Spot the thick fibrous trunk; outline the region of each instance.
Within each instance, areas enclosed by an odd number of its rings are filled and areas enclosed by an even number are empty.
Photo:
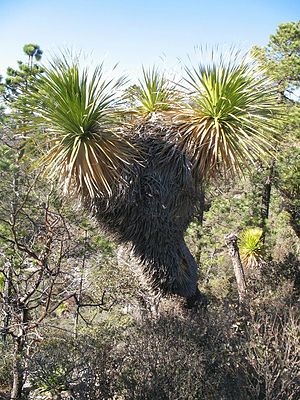
[[[239,301],[242,306],[245,306],[247,303],[247,294],[245,277],[243,267],[241,261],[238,247],[237,242],[237,236],[234,234],[230,234],[225,237],[225,242],[228,248],[230,256],[232,260],[238,291],[239,297]]]
[[[197,294],[198,269],[195,261],[185,243],[184,236],[186,230],[193,217],[197,196],[196,189],[189,160],[177,147],[165,140],[165,132],[161,135],[149,132],[152,126],[148,124],[146,128],[140,132],[139,145],[143,152],[143,162],[135,165],[134,170],[128,171],[124,177],[125,184],[117,187],[111,197],[106,199],[98,198],[91,205],[96,217],[103,229],[107,231],[122,244],[130,244],[134,254],[140,261],[143,272],[147,280],[151,285],[154,292],[159,292],[163,294],[175,294],[187,298],[194,298]]]

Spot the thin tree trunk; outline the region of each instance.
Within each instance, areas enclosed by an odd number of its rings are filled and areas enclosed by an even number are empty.
[[[19,400],[21,399],[24,380],[23,360],[24,340],[23,336],[22,336],[15,338],[13,357],[13,382],[11,394],[10,400]]]
[[[12,368],[13,372],[13,382],[11,394],[11,400],[21,400],[23,393],[23,389],[25,373],[25,363],[24,352],[26,344],[26,330],[29,320],[29,312],[25,305],[21,305],[21,318],[19,332],[18,336],[13,337],[14,341],[13,364]]]
[[[275,160],[273,159],[269,168],[268,174],[265,181],[262,191],[261,215],[261,227],[263,230],[263,241],[264,239],[266,228],[266,223],[269,217],[270,204],[271,198],[271,194],[273,178],[275,162]]]
[[[3,343],[6,343],[7,338],[7,334],[11,316],[10,301],[11,297],[12,281],[12,266],[10,262],[7,265],[5,276],[5,281],[3,295],[3,309],[4,313],[2,335],[2,339]]]
[[[233,233],[225,236],[225,243],[228,248],[229,254],[232,260],[238,290],[239,298],[239,302],[242,307],[247,306],[247,293],[245,276],[243,267],[242,265],[237,242],[237,235]]]
[[[10,303],[12,285],[13,269],[13,265],[10,261],[7,265],[5,279],[4,294],[3,298],[4,304],[4,309],[3,330],[2,339],[4,343],[6,342],[8,329],[11,316]],[[10,205],[11,209],[10,218],[11,222],[13,222],[15,218],[16,214],[18,197],[19,187],[19,171],[17,170],[14,175],[12,185],[13,183],[13,198]],[[17,163],[19,159],[19,152],[16,161]]]
[[[78,293],[76,309],[75,308],[74,323],[74,337],[77,338],[78,336],[79,319],[80,313],[80,306],[82,301],[83,287],[83,283],[85,268],[87,249],[88,233],[87,229],[85,232],[84,245],[84,251],[80,276],[79,293]]]

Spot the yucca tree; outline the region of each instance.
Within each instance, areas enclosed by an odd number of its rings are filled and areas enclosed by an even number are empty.
[[[239,171],[245,163],[269,153],[272,147],[270,139],[274,132],[271,121],[276,107],[272,89],[245,64],[224,65],[187,69],[190,90],[185,103],[178,95],[178,91],[155,69],[144,71],[142,79],[131,93],[131,99],[136,106],[135,112],[130,111],[131,123],[120,127],[120,114],[114,92],[119,89],[119,82],[111,87],[115,90],[106,92],[112,82],[103,83],[100,68],[95,72],[89,85],[87,71],[79,72],[79,67],[64,60],[55,63],[48,69],[39,83],[38,94],[40,105],[37,118],[46,127],[47,149],[44,159],[51,174],[57,174],[68,188],[74,188],[83,195],[84,204],[92,209],[100,224],[121,243],[131,243],[134,253],[140,261],[145,275],[156,292],[172,293],[194,300],[201,297],[197,288],[197,266],[184,241],[184,233],[193,216],[197,195],[196,179],[208,178],[220,171],[233,173]],[[160,119],[150,118],[159,113]]]

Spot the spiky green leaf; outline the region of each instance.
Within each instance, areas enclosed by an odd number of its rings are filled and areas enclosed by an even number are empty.
[[[133,106],[133,111],[139,116],[146,118],[155,113],[164,113],[172,109],[176,101],[178,94],[175,88],[175,84],[168,80],[163,73],[159,72],[158,68],[155,67],[148,69],[143,68],[143,77],[139,81],[138,85],[133,86],[128,90],[127,96]]]
[[[239,245],[241,257],[241,260],[244,266],[248,268],[258,267],[263,261],[262,255],[263,249],[263,239],[262,241],[263,234],[263,230],[257,227],[255,228],[248,228],[243,231],[242,232],[239,237]]]
[[[69,62],[65,57],[52,62],[50,67],[45,70],[37,85],[38,92],[34,94],[34,125],[42,126],[44,131],[43,140],[45,154],[42,158],[41,163],[46,166],[46,171],[53,177],[57,177],[67,192],[72,188],[83,195],[93,198],[104,193],[111,194],[113,186],[118,180],[122,172],[135,156],[135,151],[122,134],[120,128],[120,117],[119,102],[117,94],[124,82],[124,78],[117,80],[104,80],[103,75],[103,69],[101,64],[90,76],[88,68],[80,69],[78,61]]]
[[[277,98],[271,82],[257,72],[253,64],[235,61],[227,62],[222,61],[218,64],[214,62],[209,65],[200,65],[196,68],[186,67],[187,78],[185,78],[186,86],[189,92],[190,100],[182,105],[176,112],[175,120],[180,130],[180,142],[184,150],[189,153],[194,167],[202,176],[210,176],[220,171],[232,174],[242,171],[245,165],[258,159],[263,159],[272,152],[276,130],[275,119],[278,111]]]

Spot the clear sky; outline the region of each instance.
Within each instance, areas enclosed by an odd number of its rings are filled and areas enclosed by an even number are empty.
[[[140,70],[141,65],[149,66],[163,61],[165,66],[172,67],[176,65],[178,57],[184,59],[188,54],[192,55],[195,46],[206,45],[234,46],[245,50],[256,44],[262,46],[267,44],[270,34],[274,33],[279,23],[300,20],[300,0],[213,0],[154,0],[150,1],[122,0],[0,0],[0,13],[1,17],[0,30],[1,43],[0,74],[5,75],[6,66],[15,66],[18,59],[23,59],[22,47],[26,43],[38,43],[43,50],[46,59],[50,52],[56,52],[60,48],[70,47],[75,51],[81,50],[96,62],[104,61],[108,66],[118,62],[120,71],[126,71],[131,75]]]

